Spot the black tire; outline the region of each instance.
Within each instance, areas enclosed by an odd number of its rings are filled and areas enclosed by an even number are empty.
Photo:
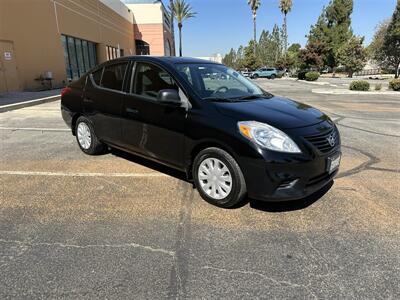
[[[273,73],[270,78],[270,79],[274,80],[276,77],[275,73],[274,75]]]
[[[194,160],[193,165],[192,172],[194,180],[195,185],[201,196],[204,200],[216,206],[224,208],[229,208],[233,207],[242,201],[245,197],[247,193],[246,185],[243,174],[239,166],[235,160],[230,154],[223,150],[219,148],[212,147],[203,150],[198,154]],[[201,186],[200,181],[198,175],[198,171],[201,164],[206,158],[214,158],[219,160],[225,164],[229,171],[232,178],[232,185],[231,190],[225,198],[221,199],[215,199],[211,197],[205,192]]]
[[[75,134],[77,142],[80,148],[85,154],[92,155],[97,155],[105,153],[105,152],[107,148],[105,144],[100,141],[99,140],[94,131],[93,125],[92,124],[89,119],[86,118],[86,117],[80,116],[76,122],[75,130]],[[83,123],[89,128],[91,140],[90,145],[87,149],[81,145],[79,141],[78,132],[77,131],[80,123]]]
[[[254,74],[252,77],[252,79],[258,79],[259,77],[259,75],[258,74]]]

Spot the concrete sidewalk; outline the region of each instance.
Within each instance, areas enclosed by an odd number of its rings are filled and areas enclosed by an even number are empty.
[[[54,90],[49,90],[37,92],[18,92],[0,93],[0,112],[2,112],[21,108],[48,102],[58,100],[62,89],[52,89]]]
[[[22,102],[38,99],[47,97],[51,96],[60,95],[61,89],[52,89],[54,90],[50,90],[35,92],[18,92],[0,93],[0,106],[19,103]]]

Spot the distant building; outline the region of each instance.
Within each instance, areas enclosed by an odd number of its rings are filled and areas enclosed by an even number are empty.
[[[157,0],[67,0],[0,0],[0,92],[5,92],[23,90],[32,90],[62,86],[72,80],[76,80],[94,66],[108,60],[128,55],[142,54],[161,55],[174,55],[174,44],[170,20],[166,10],[161,1]]]
[[[217,53],[212,56],[206,57],[195,57],[199,59],[207,60],[218,63],[222,63],[222,60],[223,58],[221,54]]]
[[[170,56],[175,56],[175,51],[174,42],[170,20],[170,17],[161,0],[124,0],[124,2],[133,13],[134,15],[134,34],[136,46],[136,54],[141,55]]]
[[[30,1],[0,0],[0,92],[36,89],[42,88],[50,84],[50,79],[53,86],[60,86],[71,80],[77,79],[91,68],[98,64],[110,59],[122,56],[135,54],[135,46],[133,28],[133,14],[120,0],[94,0],[80,1],[74,0]]]

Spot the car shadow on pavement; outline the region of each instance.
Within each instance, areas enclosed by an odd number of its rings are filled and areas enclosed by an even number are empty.
[[[254,209],[266,212],[283,212],[299,210],[306,208],[310,206],[324,196],[330,189],[333,185],[333,180],[323,188],[307,197],[302,199],[291,201],[274,202],[270,201],[261,201],[247,198],[230,209],[239,209],[249,204],[250,207]],[[143,166],[186,182],[192,184],[187,178],[185,173],[172,168],[139,156],[113,148],[109,149],[111,154],[129,161]]]
[[[333,185],[334,181],[332,181],[321,189],[314,193],[302,199],[290,201],[274,202],[251,200],[249,201],[250,207],[261,211],[270,212],[283,212],[299,210],[304,209],[310,206],[320,199],[330,190]]]
[[[110,151],[111,154],[124,159],[140,165],[149,168],[153,170],[170,176],[188,182],[187,178],[185,173],[180,171],[164,165],[142,157],[126,152],[113,148],[111,148]]]

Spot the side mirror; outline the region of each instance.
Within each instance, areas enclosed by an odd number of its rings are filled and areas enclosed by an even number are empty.
[[[158,93],[157,100],[162,103],[172,104],[179,105],[181,104],[181,100],[177,90],[171,89],[163,89],[165,90],[160,90]]]

